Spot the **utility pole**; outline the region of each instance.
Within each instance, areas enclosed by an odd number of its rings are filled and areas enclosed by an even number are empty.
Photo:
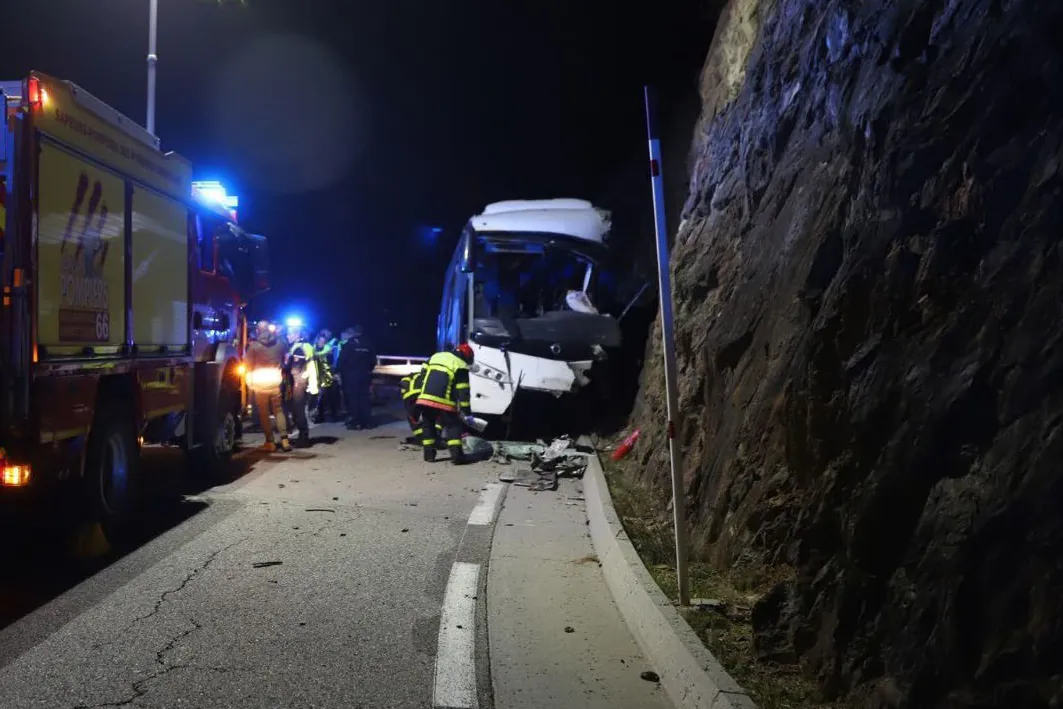
[[[649,142],[649,158],[657,248],[659,295],[667,407],[667,431],[671,468],[672,500],[674,519],[677,582],[680,606],[689,606],[688,537],[685,503],[685,489],[683,481],[682,452],[676,439],[676,431],[679,421],[673,310],[665,201],[661,163],[661,151],[655,101],[650,86],[645,86],[644,91]]]
[[[155,135],[156,92],[157,50],[158,0],[149,0],[149,40],[147,60],[147,92],[146,129],[150,134]]]

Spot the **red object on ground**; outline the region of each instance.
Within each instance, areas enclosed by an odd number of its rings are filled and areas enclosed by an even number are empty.
[[[633,433],[630,434],[612,454],[610,458],[614,461],[618,461],[628,455],[638,441],[640,433],[640,429],[636,429]]]

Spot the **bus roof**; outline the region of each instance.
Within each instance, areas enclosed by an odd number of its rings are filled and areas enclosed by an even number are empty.
[[[557,198],[553,199],[533,200],[511,200],[496,202],[488,205],[483,209],[483,214],[494,214],[503,212],[569,209],[577,209],[582,210],[594,208],[593,204],[587,200],[575,198]]]
[[[487,205],[482,214],[474,216],[470,221],[471,228],[477,233],[525,233],[556,234],[604,245],[611,227],[611,217],[609,212],[595,207],[588,201],[575,199],[557,199],[553,200],[514,200]]]

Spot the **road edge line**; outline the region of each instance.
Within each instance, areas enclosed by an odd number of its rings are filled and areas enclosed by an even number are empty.
[[[476,504],[470,513],[458,542],[443,598],[433,677],[432,702],[433,709],[488,709],[493,706],[493,681],[490,673],[489,636],[487,628],[487,580],[495,526],[509,486],[504,483],[484,483]],[[462,686],[456,687],[450,680],[457,672],[447,667],[454,662],[453,655],[461,655],[463,662],[471,662],[471,679],[467,668],[460,670]],[[469,574],[469,567],[476,567],[477,573],[470,592],[467,578],[454,578]],[[456,643],[453,631],[459,631],[470,649],[468,653]],[[463,610],[462,620],[453,620],[456,606]],[[471,619],[468,614],[468,607],[472,608]]]
[[[499,503],[504,489],[504,483],[487,483],[481,494],[478,502],[470,514],[467,524],[474,526],[488,526],[494,523],[496,517],[500,507]]]
[[[709,651],[682,617],[672,601],[660,590],[638,555],[617,516],[598,455],[588,454],[588,464],[583,480],[584,495],[592,541],[609,590],[629,629],[644,654],[659,674],[662,686],[677,709],[756,709],[756,705]]]
[[[433,682],[433,706],[454,709],[478,709],[478,689],[476,665],[476,630],[475,625],[476,607],[481,571],[481,565],[465,562],[454,562],[448,580],[441,612]]]

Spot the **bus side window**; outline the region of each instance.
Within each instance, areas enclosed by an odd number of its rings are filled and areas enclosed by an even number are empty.
[[[202,272],[210,273],[214,273],[216,269],[215,258],[215,253],[214,234],[207,229],[200,216],[197,213],[194,217],[194,226],[190,227],[195,230],[197,249],[199,260],[199,267]]]

